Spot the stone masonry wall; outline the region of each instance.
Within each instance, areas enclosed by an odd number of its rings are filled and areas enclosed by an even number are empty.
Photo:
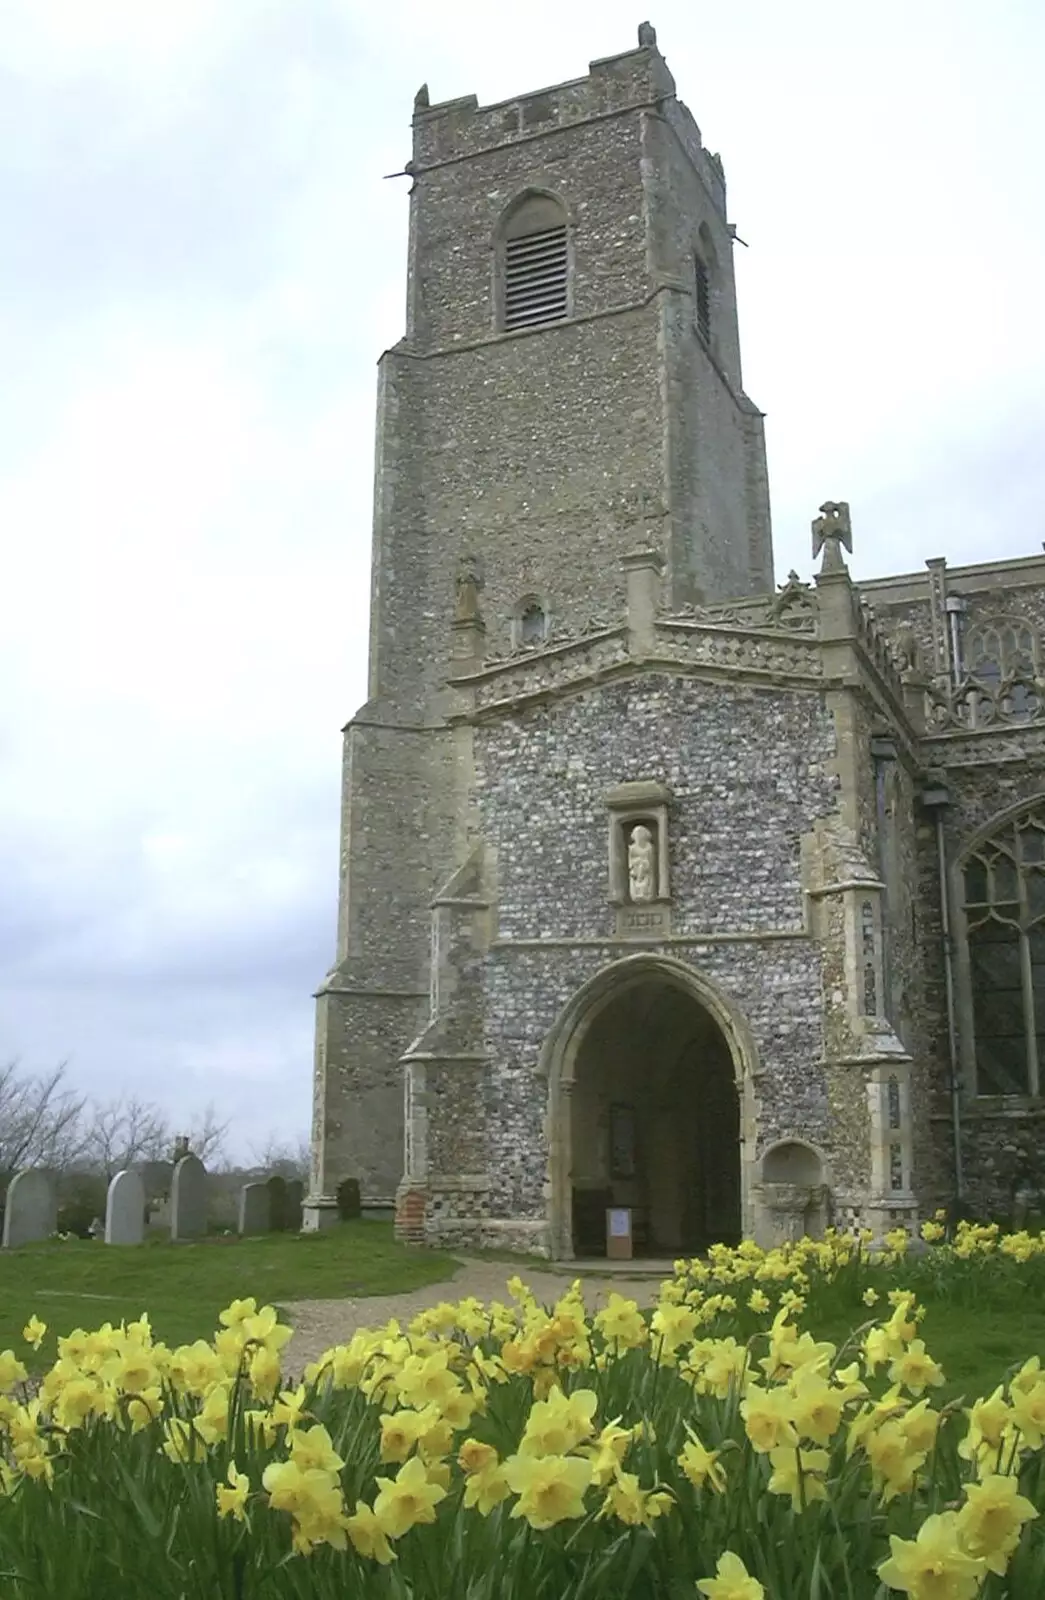
[[[607,899],[607,793],[616,783],[639,778],[658,779],[672,790],[671,867],[675,933],[803,928],[798,841],[815,817],[831,809],[833,789],[823,770],[833,751],[833,730],[817,695],[758,689],[650,674],[583,696],[523,711],[516,718],[479,725],[476,735],[476,778],[482,831],[497,852],[499,937],[606,936],[613,930]]]
[[[753,1030],[759,1055],[760,1144],[795,1133],[833,1149],[822,1069],[820,950],[804,930],[798,842],[814,817],[831,810],[835,790],[824,773],[834,734],[819,697],[650,675],[476,728],[476,776],[482,833],[497,860],[498,939],[484,965],[486,1044],[492,1058],[487,1084],[490,1209],[493,1217],[541,1216],[546,1169],[546,1084],[535,1075],[540,1049],[562,1007],[606,962],[637,947],[589,943],[612,932],[607,879],[607,790],[628,779],[657,778],[671,789],[671,881],[675,935],[663,948],[698,968],[733,1000]],[[748,931],[751,942],[720,938]],[[721,942],[701,942],[700,933],[719,935]],[[539,942],[576,940],[575,946]]]

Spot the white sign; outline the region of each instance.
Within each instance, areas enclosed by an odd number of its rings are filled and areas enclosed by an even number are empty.
[[[629,1209],[609,1209],[609,1236],[616,1238],[628,1238],[631,1231],[631,1213]]]

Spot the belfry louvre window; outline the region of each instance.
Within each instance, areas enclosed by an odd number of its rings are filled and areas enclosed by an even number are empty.
[[[695,309],[697,330],[701,339],[705,344],[709,344],[711,339],[711,303],[710,278],[707,266],[700,257],[695,256]]]
[[[965,862],[963,880],[975,1049],[976,1089],[979,1095],[1039,1095],[1045,1064],[1045,808],[1039,806],[1022,813],[976,847]]]
[[[566,227],[563,223],[540,231],[507,238],[504,247],[504,327],[509,330],[563,320],[567,314],[568,254]]]

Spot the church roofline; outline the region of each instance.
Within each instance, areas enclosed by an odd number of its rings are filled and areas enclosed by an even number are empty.
[[[632,58],[638,59],[656,57],[667,66],[657,47],[638,46],[627,50],[591,60],[587,72],[570,79],[558,81],[541,87],[508,96],[499,101],[480,104],[475,92],[426,105],[417,105],[415,112],[416,119],[421,121],[450,112],[467,110],[479,115],[505,110],[521,103],[581,87],[595,74],[610,69]]]
[[[1045,584],[1045,551],[1027,556],[1008,558],[1003,560],[946,567],[947,588],[957,591],[996,587],[999,580],[1013,582],[1018,585]],[[878,604],[898,603],[923,597],[928,591],[930,562],[923,571],[856,580],[856,585],[862,595],[869,597],[873,594]]]

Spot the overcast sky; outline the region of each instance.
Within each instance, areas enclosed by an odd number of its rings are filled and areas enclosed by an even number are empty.
[[[388,0],[371,10],[345,0],[0,0],[0,549],[0,1054],[40,1070],[67,1056],[77,1085],[101,1097],[132,1089],[185,1118],[210,1098],[234,1124],[238,1149],[308,1127],[314,990],[333,957],[340,726],[364,698],[375,360],[403,331],[407,181],[385,178],[408,159],[413,93],[427,79],[433,102],[474,91],[484,103],[583,74],[590,59],[632,48],[642,14],[616,0],[523,7]],[[956,563],[1039,552],[1045,533],[1045,217],[1045,7],[1040,0],[745,0],[745,4],[662,0],[650,20],[708,147],[722,152],[735,225],[746,387],[767,415],[778,580],[793,566],[810,575],[809,521],[825,497],[851,501],[858,575],[912,570],[939,553]]]

